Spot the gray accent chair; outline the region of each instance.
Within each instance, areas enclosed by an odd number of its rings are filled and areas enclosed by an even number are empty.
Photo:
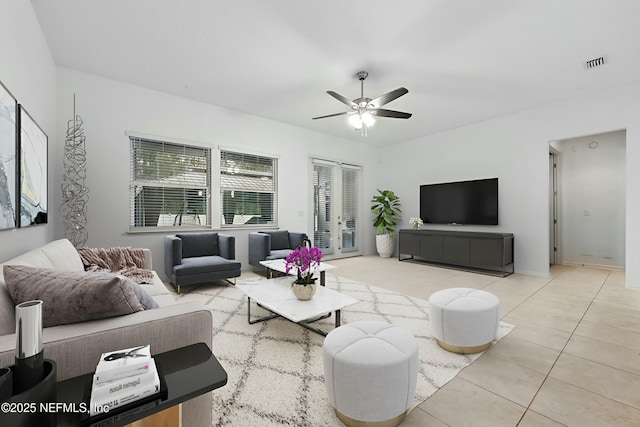
[[[193,285],[223,279],[235,285],[235,278],[241,276],[241,263],[235,260],[235,237],[214,232],[200,232],[171,235],[165,237],[165,272],[170,282],[176,289],[179,294],[182,286]],[[233,283],[228,279],[234,278]]]
[[[249,233],[249,264],[258,268],[265,269],[259,262],[265,260],[283,259],[287,257],[292,250],[302,245],[305,240],[309,240],[307,234],[298,232],[290,232],[286,230],[278,230],[274,231],[262,231]]]

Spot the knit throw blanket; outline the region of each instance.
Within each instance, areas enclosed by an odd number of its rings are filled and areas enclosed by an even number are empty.
[[[111,272],[123,275],[131,279],[140,284],[152,283],[153,275],[152,271],[144,268],[144,253],[142,249],[138,249],[122,247],[102,248],[77,248],[86,271],[95,272]]]

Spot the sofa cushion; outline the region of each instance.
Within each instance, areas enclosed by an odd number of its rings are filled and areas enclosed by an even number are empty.
[[[4,284],[0,282],[0,336],[8,334],[11,334],[15,332],[15,315],[14,310],[15,310],[13,301]]]
[[[294,250],[290,249],[282,249],[280,250],[272,250],[270,255],[266,257],[266,260],[284,259]]]
[[[47,327],[123,315],[143,310],[143,306],[139,302],[134,292],[119,275],[97,275],[84,272],[75,272],[16,265],[4,265],[3,270],[7,288],[13,300],[16,305],[26,301],[39,299],[43,301],[43,326]]]
[[[163,294],[154,296],[154,300],[158,304],[159,308],[164,307],[166,307],[177,304],[174,295],[176,294],[168,293],[167,294]]]
[[[116,276],[126,284],[134,293],[136,297],[145,310],[158,308],[159,306],[149,293],[139,284],[133,280],[125,276],[116,273],[100,272],[90,272],[87,274],[95,275],[99,275]],[[146,286],[147,289],[149,286]]]
[[[280,230],[278,231],[265,231],[264,233],[271,235],[271,250],[291,249],[289,238],[289,234],[287,230]]]
[[[55,269],[73,271],[84,271],[84,267],[80,255],[71,242],[67,239],[58,239],[60,240],[53,241],[41,247],[40,249],[49,259]]]
[[[182,258],[205,256],[211,256],[220,255],[218,244],[218,233],[212,232],[205,233],[177,234],[175,235],[182,240]]]
[[[228,260],[219,256],[204,256],[202,257],[187,258],[182,260],[182,264],[174,266],[174,273],[176,277],[193,274],[197,274],[217,272],[241,269],[241,263],[233,260]]]
[[[134,293],[138,301],[143,307],[146,310],[158,308],[159,306],[154,299],[154,298],[149,295],[143,287],[131,279],[121,275],[121,279],[125,281],[125,282]]]

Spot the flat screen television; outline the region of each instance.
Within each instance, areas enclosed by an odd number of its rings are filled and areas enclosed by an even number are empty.
[[[476,180],[420,185],[420,216],[424,223],[443,224],[494,225],[498,225],[498,178]]]

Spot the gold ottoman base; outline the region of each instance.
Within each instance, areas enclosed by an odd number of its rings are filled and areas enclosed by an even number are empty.
[[[406,410],[399,415],[391,419],[383,421],[364,421],[356,420],[345,415],[341,413],[341,412],[334,408],[336,414],[341,421],[346,425],[350,427],[396,427],[403,421],[406,416],[407,412]]]
[[[492,342],[491,342],[477,346],[467,347],[457,346],[446,343],[441,341],[442,340],[437,340],[438,345],[444,349],[451,352],[461,354],[472,354],[481,352],[486,350],[492,346]]]

